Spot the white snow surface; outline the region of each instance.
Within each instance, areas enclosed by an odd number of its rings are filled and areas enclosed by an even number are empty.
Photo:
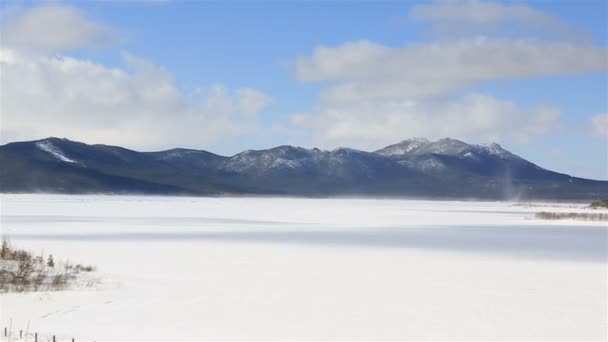
[[[607,340],[607,226],[601,222],[545,221],[533,219],[535,211],[587,212],[580,204],[558,204],[513,205],[509,203],[349,199],[226,198],[28,195],[4,195],[0,196],[1,230],[16,246],[36,252],[52,253],[56,259],[97,266],[102,283],[95,288],[80,288],[59,292],[0,294],[0,330],[11,323],[14,335],[21,329],[39,333],[39,340],[45,341],[53,334],[60,340],[219,340],[594,340]]]
[[[57,159],[64,162],[73,163],[77,163],[77,161],[71,159],[65,156],[63,152],[57,147],[50,142],[48,141],[41,141],[36,143],[36,146],[40,149],[46,152],[47,152]]]

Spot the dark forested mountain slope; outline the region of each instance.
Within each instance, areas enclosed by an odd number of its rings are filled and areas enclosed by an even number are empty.
[[[350,195],[373,196],[403,196],[437,198],[471,198],[502,199],[525,198],[567,200],[588,200],[608,197],[608,182],[582,179],[544,169],[504,149],[499,144],[473,145],[447,138],[432,142],[421,138],[409,139],[373,152],[368,152],[347,148],[340,148],[330,151],[289,146],[281,146],[266,150],[248,150],[228,158],[205,151],[178,148],[159,152],[139,152],[109,145],[89,145],[64,139],[49,138],[36,141],[10,143],[0,147],[0,191],[6,192],[103,193],[180,194],[206,195],[217,194],[253,194],[309,196],[339,196]]]

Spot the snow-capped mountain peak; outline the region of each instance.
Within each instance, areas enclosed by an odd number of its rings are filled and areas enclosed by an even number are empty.
[[[393,145],[388,146],[375,152],[382,155],[390,157],[410,156],[428,154],[455,155],[460,154],[471,146],[459,140],[449,138],[445,138],[432,142],[424,138],[412,138]]]
[[[444,155],[458,155],[470,148],[470,145],[459,140],[454,139],[450,138],[444,138],[433,142],[432,142],[419,149],[418,154],[428,154],[430,153]]]
[[[421,147],[429,144],[430,142],[425,138],[418,138],[414,137],[416,138],[407,139],[400,142],[396,144],[390,145],[374,152],[386,156],[392,156],[405,155],[410,154]]]
[[[430,141],[424,138],[412,138],[393,145],[388,146],[375,152],[376,153],[387,157],[398,158],[434,154],[470,158],[476,158],[482,155],[496,157],[503,159],[519,158],[517,156],[504,149],[498,143],[480,144],[481,145],[468,144],[460,140],[449,138],[445,138],[434,141]]]
[[[487,154],[488,155],[504,159],[520,158],[506,150],[499,144],[493,142],[488,144],[473,145],[474,148]]]

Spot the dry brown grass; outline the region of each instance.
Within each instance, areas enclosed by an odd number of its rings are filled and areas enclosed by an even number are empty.
[[[608,222],[608,214],[600,213],[567,213],[545,212],[538,212],[535,217],[538,219],[549,220],[571,220],[594,221],[604,221]]]
[[[85,265],[72,265],[68,262],[62,263],[61,267],[56,265],[51,254],[46,260],[42,255],[34,256],[31,252],[13,247],[8,240],[4,237],[0,250],[0,292],[15,292],[38,291],[61,290],[65,289],[71,285],[76,280],[81,272],[91,272],[95,270],[95,266]]]

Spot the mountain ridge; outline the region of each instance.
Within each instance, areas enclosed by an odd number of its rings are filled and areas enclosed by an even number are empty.
[[[242,195],[331,196],[395,196],[437,198],[524,199],[588,200],[608,197],[608,182],[584,179],[547,170],[505,149],[496,143],[476,145],[449,138],[430,141],[425,138],[413,138],[370,152],[344,147],[328,150],[284,145],[262,150],[246,150],[231,156],[223,156],[204,150],[177,148],[151,152],[140,152],[116,146],[101,144],[90,145],[67,139],[51,138],[0,145],[0,192],[101,193],[183,194],[196,195],[236,194]]]

